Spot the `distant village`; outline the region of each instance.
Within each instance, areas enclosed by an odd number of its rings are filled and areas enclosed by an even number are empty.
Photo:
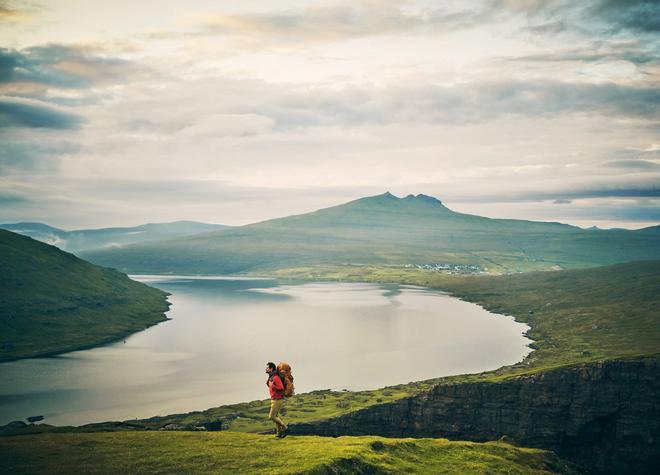
[[[483,273],[486,271],[481,266],[474,264],[463,264],[441,263],[432,263],[430,264],[408,264],[404,266],[407,268],[414,268],[452,274],[476,274]]]

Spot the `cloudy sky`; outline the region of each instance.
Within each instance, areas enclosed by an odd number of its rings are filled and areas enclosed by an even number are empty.
[[[178,1],[0,0],[0,222],[39,221],[67,229],[189,219],[226,224],[239,224],[308,211],[389,190],[398,195],[426,193],[437,197],[454,210],[494,217],[510,217],[591,225],[636,228],[660,223],[660,2],[627,0],[486,0],[482,1],[308,0]]]

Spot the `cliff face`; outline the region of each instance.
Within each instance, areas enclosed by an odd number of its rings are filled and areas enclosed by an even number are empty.
[[[617,360],[565,368],[498,382],[443,384],[426,393],[394,402],[371,407],[329,420],[291,426],[292,433],[327,435],[379,435],[395,437],[434,437],[478,441],[497,440],[503,436],[524,446],[546,448],[575,463],[586,471],[596,473],[660,473],[660,359]]]

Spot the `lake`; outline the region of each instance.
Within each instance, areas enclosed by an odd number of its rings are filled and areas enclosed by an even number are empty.
[[[480,307],[439,292],[413,286],[348,283],[311,283],[286,285],[266,279],[172,276],[131,276],[171,293],[169,320],[115,343],[52,357],[28,359],[0,364],[0,424],[37,415],[46,416],[43,422],[58,425],[77,425],[92,422],[130,419],[201,410],[220,405],[267,398],[264,368],[267,361],[291,363],[298,393],[319,389],[370,389],[455,374],[482,372],[520,361],[531,351],[523,334],[529,328],[507,316],[492,314]]]

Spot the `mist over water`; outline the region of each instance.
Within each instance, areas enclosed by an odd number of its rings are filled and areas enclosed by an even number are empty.
[[[491,314],[479,306],[437,292],[411,286],[346,283],[313,283],[283,286],[270,279],[206,278],[179,276],[133,276],[139,280],[172,293],[169,320],[111,345],[45,358],[37,358],[0,364],[0,424],[36,415],[46,416],[44,422],[58,425],[138,418],[207,409],[212,406],[267,398],[264,368],[267,361],[286,361],[292,364],[298,393],[319,389],[369,389],[454,374],[478,372],[521,361],[530,351],[523,333],[528,327],[505,316]]]

